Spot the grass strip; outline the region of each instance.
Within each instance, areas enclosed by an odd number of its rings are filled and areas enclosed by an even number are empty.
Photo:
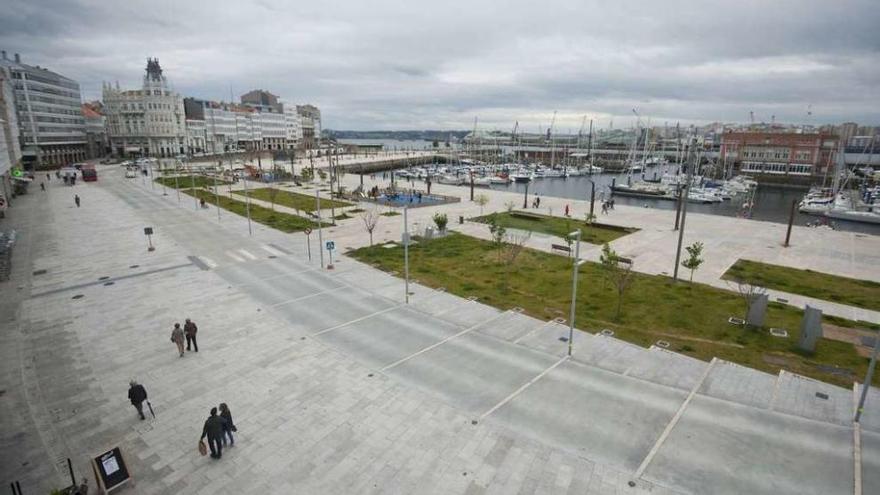
[[[581,231],[582,241],[599,245],[607,243],[638,230],[639,229],[600,224],[587,225],[583,219],[555,217],[528,212],[522,213],[516,211],[495,213],[471,219],[476,222],[487,223],[493,218],[501,225],[505,227],[563,237],[579,228]]]
[[[251,203],[250,208],[250,214],[251,220],[286,233],[298,232],[308,228],[318,228],[318,223],[306,218],[286,213],[279,212]],[[225,196],[219,196],[220,207],[235,214],[245,217],[247,216],[247,204],[243,201],[234,200]],[[203,199],[210,205],[215,205],[217,200],[214,194],[208,191],[199,189],[195,190],[190,189],[183,192],[199,199]],[[331,225],[325,222],[325,226]]]

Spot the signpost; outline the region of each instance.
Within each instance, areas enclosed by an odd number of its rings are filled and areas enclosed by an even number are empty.
[[[152,233],[153,235],[153,231],[152,227],[145,227],[144,230],[144,234],[147,236],[148,240],[148,251],[154,251],[155,249],[156,248],[152,245],[151,238]]]
[[[329,255],[329,263],[327,267],[327,269],[333,269],[332,253],[335,248],[335,244],[334,241],[326,241],[325,245]]]
[[[121,487],[132,480],[131,474],[129,472],[124,458],[119,447],[114,448],[91,459],[92,466],[99,489],[108,493]]]
[[[307,246],[308,260],[311,261],[310,237],[312,230],[311,228],[306,228],[305,227],[304,232],[307,238]]]

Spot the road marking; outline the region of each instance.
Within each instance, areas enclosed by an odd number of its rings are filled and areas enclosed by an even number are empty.
[[[546,322],[513,341],[514,344],[518,344],[523,340],[540,331],[552,324],[558,323],[554,320],[551,320]]]
[[[254,255],[244,249],[238,249],[238,252],[245,256],[246,257],[252,260],[254,260],[259,259]]]
[[[268,245],[264,244],[260,247],[267,252],[272,255],[279,256],[284,256],[284,253]]]
[[[397,309],[403,306],[402,304],[398,304],[388,308],[355,319],[320,331],[316,333],[310,334],[313,336],[321,335],[323,334],[354,323],[365,320],[384,313]]]
[[[485,321],[467,328],[459,332],[441,340],[410,355],[403,358],[380,369],[381,372],[384,372],[391,368],[395,367],[411,359],[443,344],[451,340],[467,333],[508,313],[507,310]]]
[[[236,252],[230,251],[226,251],[226,253],[225,254],[236,261],[240,262],[244,262],[245,260],[234,253]]]
[[[681,405],[662,433],[637,470],[634,475],[634,479],[640,478],[657,453],[684,413],[687,407],[702,385],[717,361],[714,357],[704,371],[700,379],[694,386],[685,400]]]
[[[208,258],[204,256],[199,256],[199,257],[203,263],[211,268],[215,268],[219,265],[218,264],[209,258]]]
[[[486,412],[479,416],[478,421],[481,421],[517,396],[530,386],[535,383],[547,374],[560,365],[570,357],[568,356],[564,356],[542,372],[520,387],[515,391],[506,397]]]
[[[341,285],[336,287],[329,289],[324,290],[314,293],[296,298],[278,303],[271,305],[271,307],[276,307],[288,304],[290,303],[307,299],[339,290],[349,288],[345,285]]]

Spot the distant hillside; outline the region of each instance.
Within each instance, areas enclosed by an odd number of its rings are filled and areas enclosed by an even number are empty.
[[[465,130],[446,131],[438,130],[398,131],[362,131],[325,129],[322,133],[324,137],[336,139],[379,139],[439,141],[444,142],[447,140],[459,140],[470,132]]]

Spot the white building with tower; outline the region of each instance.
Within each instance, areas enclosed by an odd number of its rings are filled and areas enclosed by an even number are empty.
[[[169,157],[186,152],[187,136],[183,98],[170,87],[157,59],[148,59],[142,88],[137,90],[120,90],[117,82],[115,88],[106,82],[103,87],[103,99],[111,150],[115,156],[133,156],[140,155],[160,157]]]

